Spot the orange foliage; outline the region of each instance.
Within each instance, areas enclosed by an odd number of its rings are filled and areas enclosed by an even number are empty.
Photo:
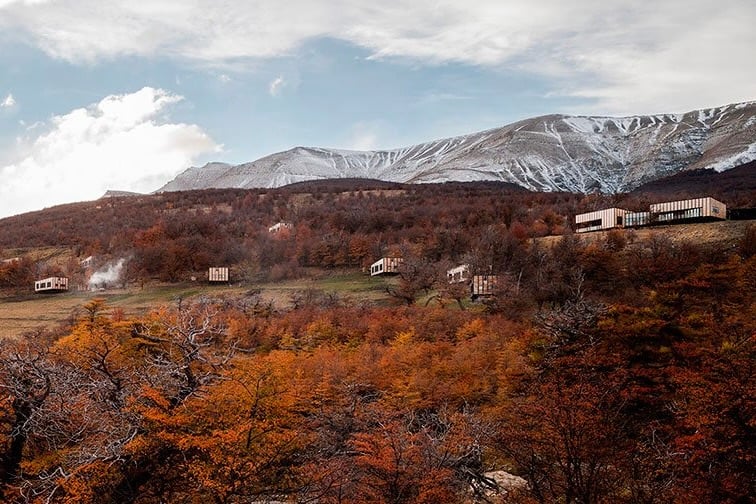
[[[750,494],[753,475],[754,382],[756,258],[731,258],[669,273],[651,289],[614,305],[581,287],[555,292],[536,317],[509,318],[504,309],[495,315],[477,306],[467,310],[432,307],[349,307],[304,294],[293,309],[277,312],[253,299],[188,300],[129,321],[97,301],[84,306],[85,316],[48,349],[9,341],[0,346],[0,456],[0,483],[5,501],[19,501],[21,495],[37,495],[52,502],[234,502],[269,499],[351,503],[370,502],[472,502],[471,488],[493,490],[485,471],[505,468],[527,479],[526,500],[536,502],[744,502]],[[570,277],[553,265],[587,262],[578,280],[601,282],[603,257],[616,253],[601,245],[584,246],[567,239],[554,251],[540,251],[542,281],[568,282]]]

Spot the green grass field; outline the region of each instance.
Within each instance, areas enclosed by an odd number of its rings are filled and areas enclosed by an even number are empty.
[[[121,308],[127,316],[139,315],[159,306],[175,303],[179,299],[191,299],[200,296],[239,296],[251,290],[259,290],[263,299],[271,301],[277,307],[289,307],[293,296],[300,292],[311,290],[337,295],[346,301],[385,303],[389,298],[385,290],[386,283],[392,279],[372,278],[363,272],[346,270],[333,272],[320,271],[309,278],[276,282],[212,285],[206,283],[148,284],[143,287],[133,286],[127,288],[92,292],[87,291],[56,294],[26,294],[18,296],[0,296],[0,337],[15,337],[27,332],[42,328],[50,329],[79,316],[85,303],[94,298],[104,298],[110,308]]]

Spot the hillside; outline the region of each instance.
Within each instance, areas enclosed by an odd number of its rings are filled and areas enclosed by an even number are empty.
[[[484,502],[745,502],[752,493],[754,473],[751,425],[754,411],[756,224],[752,221],[728,221],[575,234],[569,231],[574,213],[612,206],[639,208],[660,194],[587,195],[531,192],[491,182],[401,185],[352,180],[305,183],[278,189],[193,191],[107,198],[95,202],[61,206],[0,221],[0,384],[6,397],[0,407],[0,500],[20,504],[40,495],[48,502],[312,502],[477,503]],[[65,294],[31,294],[33,280],[48,275],[66,275],[73,288]],[[404,259],[396,276],[370,277],[365,266],[386,255]],[[231,284],[209,285],[207,266],[229,266]],[[450,284],[446,271],[461,264],[477,277]],[[751,201],[754,194],[731,187],[724,201]],[[90,291],[77,291],[96,275],[117,272]],[[280,221],[290,225],[273,234],[267,228]]]
[[[364,178],[403,183],[438,183],[450,181],[503,181],[535,191],[595,192],[616,193],[629,191],[645,183],[688,170],[710,169],[721,172],[756,159],[756,101],[678,114],[664,114],[618,118],[552,115],[523,120],[500,128],[393,150],[363,152],[321,148],[298,147],[240,165],[216,163],[190,168],[162,187],[159,191],[175,191],[211,188],[272,188],[305,181],[345,178]]]
[[[650,203],[699,195],[690,191],[712,186],[705,194],[723,200],[730,208],[754,206],[753,168],[749,165],[724,172],[676,177],[685,183],[670,182],[668,194],[662,185],[630,194],[609,196],[560,193],[533,193],[502,182],[451,183],[411,185],[352,179],[301,183],[278,189],[220,189],[105,198],[94,202],[65,205],[0,220],[0,259],[26,258],[23,271],[0,285],[22,285],[34,276],[68,273],[76,284],[86,283],[86,274],[77,263],[93,255],[97,269],[125,260],[125,277],[129,282],[158,281],[178,282],[205,275],[209,266],[226,265],[235,269],[238,279],[281,279],[298,276],[304,268],[364,268],[382,255],[404,249],[436,261],[460,261],[493,233],[512,234],[517,240],[561,234],[569,230],[577,213],[614,206],[640,210]],[[24,250],[39,250],[44,247],[65,249],[69,254],[56,261],[43,260]],[[290,231],[278,237],[268,232],[268,227],[282,220],[292,224]]]
[[[316,296],[329,295],[341,301],[356,304],[390,304],[392,300],[385,287],[396,284],[395,278],[373,278],[358,268],[325,269],[310,268],[298,279],[271,281],[247,279],[238,280],[229,285],[208,285],[206,281],[171,283],[152,282],[111,287],[103,290],[73,292],[61,295],[34,295],[29,288],[20,293],[0,290],[0,336],[15,337],[34,332],[52,330],[82,314],[82,306],[93,299],[104,299],[112,309],[119,310],[129,316],[141,316],[158,306],[172,304],[178,299],[192,300],[206,296],[221,297],[244,297],[252,292],[262,301],[280,309],[290,308],[297,298],[304,295]],[[691,244],[711,250],[736,250],[750,228],[756,226],[752,221],[727,221],[650,227],[623,231],[622,235],[628,242],[628,253],[642,249],[646,243],[661,240],[676,246],[686,247]],[[12,251],[47,263],[63,264],[70,259],[71,250],[43,248]],[[610,232],[594,232],[577,236],[584,244],[601,244],[607,241]],[[563,236],[548,236],[536,239],[537,243],[553,248],[562,240]],[[443,277],[445,264],[439,264],[437,274]]]
[[[264,298],[282,307],[289,306],[290,296],[300,290],[333,291],[359,302],[391,301],[391,296],[366,277],[345,288],[340,278],[358,275],[381,255],[401,253],[428,264],[439,276],[447,266],[469,261],[501,272],[524,266],[528,239],[554,247],[570,229],[574,214],[615,205],[638,210],[651,202],[688,197],[715,185],[709,194],[735,205],[754,206],[753,165],[747,165],[724,172],[690,172],[644,186],[632,194],[619,196],[531,193],[517,186],[496,182],[455,183],[412,185],[360,179],[303,182],[283,188],[249,190],[229,189],[109,197],[93,202],[66,205],[0,220],[0,260],[23,259],[0,266],[0,296],[5,299],[0,325],[7,333],[16,335],[40,325],[48,327],[69,318],[76,307],[101,293],[77,292],[59,298],[29,297],[33,280],[54,275],[69,276],[73,290],[85,288],[94,271],[109,269],[124,260],[120,276],[103,295],[128,313],[145,313],[152,305],[202,293],[208,266],[230,266],[233,285],[230,289],[213,288],[210,292],[235,294],[259,288]],[[630,246],[660,239],[684,246],[692,243],[709,249],[736,250],[751,226],[750,220],[645,228],[623,232]],[[294,227],[282,235],[272,235],[267,228],[278,221],[290,221]],[[608,233],[580,235],[582,243],[605,243]],[[80,267],[80,261],[92,256],[92,267]],[[515,249],[525,256],[515,260]]]
[[[701,194],[718,193],[720,197],[747,207],[756,207],[756,161],[752,161],[723,172],[718,172],[712,169],[690,170],[644,184],[632,191],[632,195],[654,196],[672,199],[686,199]]]

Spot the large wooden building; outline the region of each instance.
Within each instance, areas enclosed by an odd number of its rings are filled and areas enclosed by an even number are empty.
[[[575,215],[576,232],[586,232],[627,227],[637,227],[661,223],[671,223],[700,220],[727,219],[727,209],[725,204],[710,197],[704,197],[691,199],[651,204],[648,212],[632,212],[619,208],[611,208]]]
[[[629,213],[628,211],[620,208],[611,208],[575,215],[576,232],[586,232],[623,227],[625,214]]]
[[[710,197],[699,198],[654,204],[650,205],[651,219],[653,223],[660,223],[699,219],[725,219],[727,214],[725,204]]]

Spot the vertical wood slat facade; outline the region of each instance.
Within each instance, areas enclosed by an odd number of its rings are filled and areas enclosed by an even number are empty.
[[[727,219],[727,208],[725,204],[710,197],[698,198],[651,204],[648,212],[632,212],[618,208],[611,208],[575,215],[576,231],[578,233],[627,227],[637,227],[659,223],[670,223],[703,219]]]
[[[374,263],[370,266],[370,272],[371,276],[374,276],[382,274],[394,274],[399,272],[399,266],[403,263],[403,258],[397,257],[384,257]]]
[[[495,294],[499,283],[499,277],[496,275],[474,275],[472,278],[472,298],[474,299],[481,296],[490,296]]]
[[[210,267],[208,271],[208,280],[211,282],[229,282],[229,267]]]
[[[726,219],[726,204],[709,197],[691,199],[660,203],[650,205],[650,211],[652,218],[652,222],[670,222],[690,219],[709,218]]]
[[[630,213],[626,210],[617,208],[611,208],[575,215],[576,232],[588,232],[592,231],[610,229],[618,227],[623,227],[624,223],[623,219],[625,214]]]

